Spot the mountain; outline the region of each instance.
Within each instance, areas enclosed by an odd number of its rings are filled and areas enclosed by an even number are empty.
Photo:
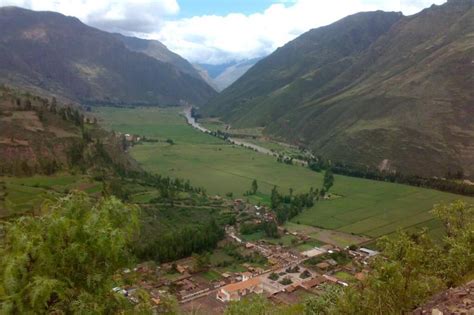
[[[234,61],[222,64],[213,65],[211,64],[198,64],[194,66],[202,72],[200,73],[204,73],[203,77],[210,77],[214,85],[218,91],[222,91],[229,86],[243,75],[254,65],[262,58],[255,58],[253,59],[244,60],[238,61]]]
[[[174,66],[182,72],[188,74],[194,78],[201,79],[201,75],[188,61],[177,54],[169,50],[164,44],[159,41],[155,40],[148,40],[134,37],[126,36],[117,33],[113,35],[118,39],[123,42],[128,49],[145,54],[162,62],[170,64]]]
[[[441,6],[433,6],[415,15],[404,17],[399,13],[369,12],[352,15],[328,26],[312,30],[302,35],[259,62],[231,86],[200,109],[202,115],[218,116],[237,127],[264,126],[266,134],[309,147],[317,154],[335,160],[359,166],[369,166],[387,170],[427,176],[443,176],[447,173],[462,172],[468,177],[474,177],[474,75],[473,55],[474,13],[472,0],[452,0]]]
[[[38,12],[12,7],[2,7],[0,13],[0,82],[40,92],[52,93],[65,98],[85,104],[157,104],[162,105],[187,103],[202,104],[215,95],[215,91],[189,68],[184,61],[168,53],[163,53],[160,60],[142,53],[131,50],[115,35],[82,24],[78,19],[51,12]],[[157,42],[153,42],[152,46],[159,46]]]

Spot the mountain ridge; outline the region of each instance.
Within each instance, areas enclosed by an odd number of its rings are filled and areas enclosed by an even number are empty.
[[[474,97],[469,88],[473,82],[471,58],[472,54],[473,14],[472,1],[459,0],[426,9],[416,15],[404,17],[397,13],[392,13],[392,23],[387,23],[385,31],[371,39],[365,47],[351,46],[350,39],[369,40],[370,30],[361,17],[365,16],[378,26],[377,15],[385,16],[389,13],[376,12],[356,14],[328,26],[310,31],[282,47],[258,63],[231,86],[200,109],[201,114],[217,116],[237,127],[263,126],[266,134],[308,147],[318,154],[335,160],[357,165],[426,176],[443,176],[447,173],[463,172],[468,177],[474,176],[473,110],[469,103]],[[341,43],[334,43],[338,35]],[[333,40],[324,42],[325,36]],[[347,27],[337,27],[345,23]],[[331,34],[331,27],[336,34]]]
[[[171,105],[192,103],[201,105],[216,93],[209,85],[199,78],[183,72],[170,63],[160,61],[145,54],[127,49],[125,44],[109,33],[87,26],[75,18],[52,12],[37,12],[15,7],[0,8],[0,26],[3,31],[0,35],[0,71],[2,83],[13,85],[32,90],[41,90],[85,104],[148,104]]]

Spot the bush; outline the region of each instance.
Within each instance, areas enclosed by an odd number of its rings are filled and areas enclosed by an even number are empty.
[[[289,285],[293,283],[291,279],[289,277],[285,277],[284,279],[279,282],[280,284],[285,285]]]
[[[277,273],[273,272],[268,276],[269,279],[275,281],[279,279],[279,275]]]

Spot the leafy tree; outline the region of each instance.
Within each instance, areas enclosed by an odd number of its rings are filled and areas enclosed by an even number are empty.
[[[267,277],[270,279],[274,281],[278,280],[279,276],[277,273],[273,272]]]
[[[196,272],[201,271],[205,269],[209,266],[210,262],[210,254],[209,252],[205,252],[200,254],[195,254],[193,255],[195,259],[195,270]]]
[[[459,200],[449,205],[435,206],[433,213],[439,217],[447,229],[447,235],[441,244],[434,243],[428,236],[426,230],[413,234],[399,232],[397,236],[392,238],[383,238],[379,244],[383,251],[383,256],[375,260],[372,271],[367,279],[358,287],[348,289],[337,306],[340,313],[350,312],[354,314],[365,314],[369,313],[382,314],[398,314],[410,311],[437,292],[449,286],[457,285],[466,280],[464,276],[474,273],[474,208]]]
[[[270,307],[268,300],[260,296],[256,296],[248,299],[244,299],[238,302],[231,302],[225,311],[225,315],[250,315],[248,314],[257,315],[264,315],[268,314],[268,310]]]
[[[279,238],[280,236],[278,232],[278,228],[276,223],[274,221],[270,221],[268,222],[264,222],[263,225],[263,229],[268,237],[275,238]]]
[[[7,224],[5,231],[4,244],[0,251],[0,314],[21,314],[72,313],[90,314],[115,313],[130,306],[124,298],[112,293],[112,275],[120,268],[128,264],[130,257],[128,245],[136,235],[138,224],[137,208],[123,204],[115,198],[102,199],[96,203],[84,193],[75,193],[52,203],[45,204],[42,209],[43,216],[37,217],[22,217]]]
[[[258,190],[258,184],[255,178],[252,182],[251,188],[251,192],[252,194],[256,194]]]
[[[334,183],[334,176],[331,170],[329,169],[327,169],[324,176],[323,184],[323,188],[324,188],[327,193],[333,185]]]
[[[271,192],[271,205],[272,209],[275,209],[279,206],[280,202],[280,197],[276,186],[274,186]]]

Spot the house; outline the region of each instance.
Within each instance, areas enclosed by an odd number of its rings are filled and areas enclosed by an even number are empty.
[[[306,257],[312,257],[324,254],[326,251],[322,249],[315,247],[315,248],[302,252],[301,254]]]
[[[308,290],[321,284],[325,282],[326,282],[326,280],[325,278],[320,276],[317,276],[309,280],[305,281],[300,284],[301,287]]]
[[[178,265],[180,264],[176,265],[176,269],[179,273],[184,274],[186,271],[187,273],[187,271],[189,267],[184,265]]]
[[[324,278],[329,281],[335,283],[339,283],[339,280],[337,278],[327,275],[323,275]]]
[[[330,265],[326,262],[323,262],[319,263],[315,266],[318,268],[322,270],[324,270],[328,268],[329,268]]]
[[[365,248],[359,248],[359,251],[365,254],[370,257],[374,256],[379,254],[379,252]]]
[[[263,288],[261,282],[259,278],[251,278],[251,279],[237,283],[229,284],[219,289],[216,298],[223,302],[235,301],[239,301],[243,297],[249,294],[254,293],[259,294],[263,293]]]
[[[243,272],[242,275],[242,281],[245,281],[250,279],[251,277],[252,279],[253,274],[250,272]]]
[[[330,244],[326,244],[322,246],[321,247],[321,248],[327,251],[334,249],[334,246]]]

